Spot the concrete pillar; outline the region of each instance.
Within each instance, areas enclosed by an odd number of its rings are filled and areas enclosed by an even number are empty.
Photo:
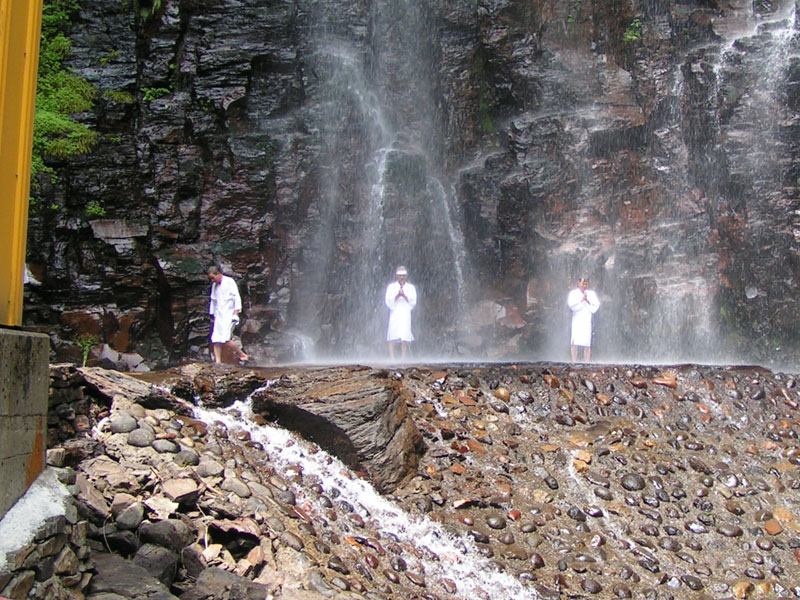
[[[47,418],[49,375],[49,338],[45,335],[0,328],[0,519],[40,474],[44,466],[47,435]]]

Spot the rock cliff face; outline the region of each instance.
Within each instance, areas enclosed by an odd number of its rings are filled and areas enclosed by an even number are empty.
[[[399,263],[407,264],[421,297],[415,316],[418,353],[454,357],[566,359],[567,292],[581,274],[590,278],[604,305],[596,318],[596,358],[779,361],[797,358],[800,320],[794,295],[798,274],[798,66],[794,2],[649,1],[633,3],[472,0],[270,0],[165,0],[145,17],[126,2],[99,0],[82,6],[74,21],[71,67],[101,91],[95,110],[80,117],[102,134],[92,154],[55,165],[60,179],[43,184],[38,210],[30,221],[26,323],[50,333],[59,359],[77,356],[76,334],[97,334],[109,357],[136,352],[154,364],[206,352],[206,265],[216,260],[240,282],[247,318],[240,334],[250,353],[262,361],[383,355],[382,289]],[[92,200],[106,209],[103,218],[87,217],[85,205]]]

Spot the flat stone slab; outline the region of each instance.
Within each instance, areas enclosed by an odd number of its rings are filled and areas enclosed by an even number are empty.
[[[127,600],[178,600],[165,585],[149,574],[147,570],[119,556],[111,554],[95,553],[93,559],[96,569],[96,573],[92,579],[87,600],[96,598],[103,594],[115,594]]]

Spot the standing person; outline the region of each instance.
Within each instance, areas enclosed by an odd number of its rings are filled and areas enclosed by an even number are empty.
[[[239,314],[242,308],[241,298],[235,281],[231,278],[222,274],[218,267],[210,266],[207,272],[208,278],[212,282],[210,296],[209,313],[213,319],[213,323],[211,335],[211,342],[216,363],[222,363],[222,351],[224,346],[232,350],[239,358],[240,363],[244,364],[249,358],[231,339],[233,329],[239,321]]]
[[[407,269],[403,266],[398,266],[396,270],[397,280],[386,287],[385,302],[390,311],[387,335],[387,340],[390,359],[395,360],[395,344],[399,343],[401,348],[401,360],[406,357],[409,342],[414,341],[414,337],[411,331],[411,312],[417,303],[417,296],[415,286],[407,281]]]
[[[578,347],[583,347],[583,358],[585,362],[589,362],[591,358],[592,316],[600,307],[599,299],[594,291],[588,289],[589,281],[585,278],[579,278],[578,287],[569,292],[567,303],[572,312],[571,333],[571,357],[573,362],[577,362]]]

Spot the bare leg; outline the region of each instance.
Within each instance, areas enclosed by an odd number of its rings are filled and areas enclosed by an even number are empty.
[[[591,362],[591,348],[587,346],[587,347],[584,348],[584,361],[587,362]]]
[[[388,349],[390,360],[394,360],[395,356],[394,355],[394,341],[390,341],[386,344],[388,344]]]
[[[402,340],[400,344],[401,348],[401,360],[405,360],[405,359],[407,352],[408,346],[407,342],[403,341]]]
[[[239,360],[244,361],[248,360],[249,356],[242,351],[231,339],[223,344],[232,350],[238,356]]]
[[[215,363],[221,363],[222,361],[222,352],[221,345],[217,343],[213,343],[212,346],[214,354]]]
[[[578,349],[576,345],[571,345],[570,349],[572,362],[577,362],[578,353]]]

